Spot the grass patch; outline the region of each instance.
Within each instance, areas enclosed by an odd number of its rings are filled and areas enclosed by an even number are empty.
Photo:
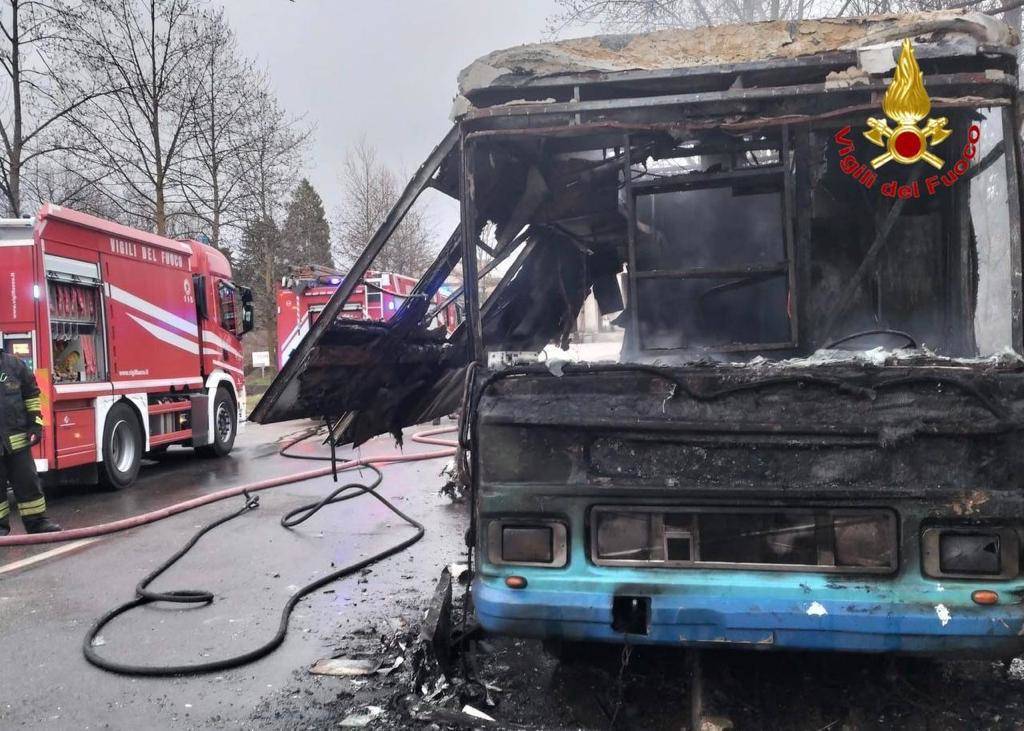
[[[248,396],[257,396],[262,395],[268,388],[277,373],[267,368],[265,375],[261,376],[258,370],[255,370],[246,376],[246,391]]]

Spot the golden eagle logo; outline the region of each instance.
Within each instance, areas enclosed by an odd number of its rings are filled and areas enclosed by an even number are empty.
[[[922,159],[937,169],[942,169],[945,162],[928,148],[940,144],[953,133],[946,127],[949,120],[945,117],[928,119],[923,128],[917,125],[930,114],[931,104],[923,82],[923,74],[918,66],[910,39],[905,39],[903,43],[893,79],[886,91],[882,106],[885,115],[897,125],[892,129],[886,119],[867,118],[868,130],[863,133],[865,138],[877,146],[886,148],[886,152],[872,159],[870,164],[875,170],[893,160],[903,164],[912,164]]]

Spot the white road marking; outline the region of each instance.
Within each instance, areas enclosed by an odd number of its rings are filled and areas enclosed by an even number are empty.
[[[0,566],[0,575],[22,569],[52,558],[68,553],[92,543],[98,541],[100,537],[93,537],[79,540],[27,558],[16,561]]]

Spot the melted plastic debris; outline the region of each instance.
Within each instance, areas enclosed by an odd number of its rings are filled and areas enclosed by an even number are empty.
[[[337,658],[327,658],[318,660],[310,669],[310,673],[323,675],[346,676],[363,676],[372,674],[380,668],[380,661],[373,659],[349,658],[339,657]]]
[[[759,356],[747,363],[739,363],[729,364],[735,367],[753,367],[764,366],[784,368],[796,368],[843,364],[880,367],[889,365],[970,366],[1015,367],[1024,365],[1024,357],[1007,347],[988,356],[968,358],[957,358],[939,355],[926,348],[916,349],[886,349],[879,347],[862,351],[838,350],[819,350],[807,357],[773,361],[769,361]]]
[[[371,705],[347,715],[338,725],[345,728],[362,728],[367,726],[384,713],[384,709],[380,707]]]
[[[877,367],[898,366],[960,367],[1008,369],[1024,367],[1024,357],[1007,347],[986,356],[970,357],[953,357],[940,355],[925,347],[917,349],[889,349],[878,347],[866,350],[820,349],[809,356],[776,360],[759,355],[747,361],[730,361],[710,357],[705,351],[670,356],[638,357],[629,362],[666,367],[696,366],[721,366],[740,369],[793,369],[840,365]],[[545,349],[549,369],[558,376],[566,363],[589,363],[618,362],[618,345],[609,343],[589,343],[582,345],[572,345],[564,351],[551,344]]]

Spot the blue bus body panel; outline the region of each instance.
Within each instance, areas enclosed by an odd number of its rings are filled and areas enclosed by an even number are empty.
[[[492,574],[478,577],[473,586],[477,618],[486,631],[505,635],[588,641],[622,642],[627,636],[612,629],[612,602],[615,595],[650,597],[651,607],[647,635],[628,635],[629,642],[674,645],[736,645],[756,648],[940,654],[966,652],[1010,656],[1024,651],[1024,607],[1019,602],[1024,589],[1021,582],[1002,582],[987,586],[955,587],[918,577],[845,581],[826,575],[735,571],[677,572],[668,580],[663,570],[586,567],[586,580],[536,569],[507,571],[528,578],[528,587],[518,590],[507,588],[501,577]],[[969,595],[976,588],[994,588],[1006,603],[987,607],[975,605]]]

